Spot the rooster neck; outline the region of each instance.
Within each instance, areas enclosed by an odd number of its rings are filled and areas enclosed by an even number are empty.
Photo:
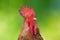
[[[32,35],[33,35],[35,34],[34,30],[35,32],[34,28],[35,30],[35,21],[34,23],[35,19],[34,21],[35,17],[29,17],[31,18],[27,18],[25,21],[26,24],[28,25],[29,31],[31,34]]]

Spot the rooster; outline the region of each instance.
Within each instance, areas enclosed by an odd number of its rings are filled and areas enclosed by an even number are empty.
[[[22,7],[21,11],[20,9],[19,11],[20,15],[24,18],[24,23],[22,27],[21,33],[18,38],[18,40],[43,40],[43,39],[40,34],[39,31],[38,27],[37,26],[36,14],[35,13],[33,8],[27,7]]]

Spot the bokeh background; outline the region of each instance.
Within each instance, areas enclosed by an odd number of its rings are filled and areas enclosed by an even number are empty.
[[[36,15],[37,18],[38,26],[40,30],[40,32],[42,36],[44,39],[45,40],[60,40],[60,0],[0,0],[0,40],[17,40],[18,37],[20,33],[21,29],[22,26],[24,21],[23,16],[22,18],[18,11],[22,6],[28,6],[34,8],[35,11],[37,16]]]

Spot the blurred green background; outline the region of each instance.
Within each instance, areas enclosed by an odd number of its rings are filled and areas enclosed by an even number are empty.
[[[23,24],[24,20],[21,16],[18,11],[22,6],[28,6],[34,8],[35,11],[37,16],[36,15],[37,18],[38,26],[40,30],[41,34],[44,39],[45,40],[60,40],[60,0],[0,0],[0,40],[17,40],[18,37],[21,30],[21,28]]]

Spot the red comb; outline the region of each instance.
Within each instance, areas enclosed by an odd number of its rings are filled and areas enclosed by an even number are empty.
[[[35,16],[35,12],[34,12],[33,8],[25,7],[23,7],[20,12],[23,17],[30,17],[31,15]]]

